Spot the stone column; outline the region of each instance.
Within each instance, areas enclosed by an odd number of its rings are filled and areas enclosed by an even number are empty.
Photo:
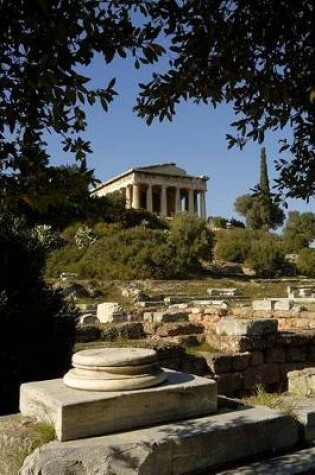
[[[188,211],[190,215],[194,215],[194,190],[190,189],[189,192],[189,198],[188,207]]]
[[[153,210],[152,192],[152,185],[148,185],[147,187],[146,194],[146,210],[150,212],[154,211]]]
[[[178,187],[176,187],[175,198],[175,214],[177,214],[181,212],[182,211],[181,200],[181,196],[180,191],[182,190]]]
[[[128,185],[126,188],[126,208],[129,209],[132,207],[132,189],[131,185]]]
[[[137,184],[133,184],[132,193],[132,208],[137,209],[141,208],[140,207],[140,202],[139,185]]]
[[[205,219],[205,220],[207,219],[206,202],[206,191],[201,191],[200,196],[200,214],[201,218]]]
[[[161,199],[160,212],[161,216],[166,217],[167,215],[167,189],[165,185],[162,185],[161,188]]]

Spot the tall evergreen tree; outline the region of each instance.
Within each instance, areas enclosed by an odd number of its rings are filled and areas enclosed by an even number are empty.
[[[258,187],[259,212],[262,225],[261,227],[267,231],[270,229],[272,222],[272,213],[273,203],[271,194],[270,189],[268,173],[266,153],[265,147],[261,148],[260,161],[260,179]]]
[[[234,207],[237,212],[245,217],[247,227],[254,229],[264,229],[267,233],[270,229],[274,229],[283,224],[285,217],[283,210],[279,207],[278,203],[274,201],[270,188],[268,173],[266,153],[265,148],[262,148],[260,158],[260,180],[253,195],[247,194],[238,197],[234,203]]]

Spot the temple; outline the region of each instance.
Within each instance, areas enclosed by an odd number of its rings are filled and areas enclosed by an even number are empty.
[[[177,214],[185,211],[192,215],[197,215],[204,219],[207,219],[206,200],[207,182],[209,178],[205,176],[199,177],[188,175],[186,171],[178,166],[174,163],[168,163],[130,169],[119,175],[112,178],[95,188],[91,193],[92,195],[103,196],[118,191],[122,193],[125,198],[127,208],[142,209],[152,212],[164,218],[172,218]]]

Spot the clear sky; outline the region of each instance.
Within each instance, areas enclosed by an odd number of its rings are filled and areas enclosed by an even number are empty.
[[[87,111],[88,129],[84,137],[92,143],[93,153],[89,159],[89,167],[95,169],[95,176],[103,181],[130,168],[161,163],[174,162],[192,175],[209,175],[207,199],[207,212],[209,216],[220,215],[227,218],[233,217],[240,219],[233,209],[233,203],[238,196],[249,192],[259,181],[259,161],[261,144],[249,143],[242,152],[236,148],[228,150],[225,135],[233,130],[228,125],[236,119],[230,106],[223,105],[214,110],[212,106],[184,103],[179,106],[173,121],[160,123],[157,119],[149,126],[132,111],[138,89],[137,84],[149,78],[148,70],[135,71],[127,60],[122,60],[108,66],[98,56],[85,73],[90,74],[92,86],[103,87],[113,76],[117,77],[116,89],[119,94],[111,105],[107,114],[99,106],[95,106]],[[282,135],[270,132],[265,142],[271,186],[275,173],[273,161],[277,157],[278,140]],[[49,142],[54,164],[74,162],[72,156],[63,152],[58,140],[53,137]],[[302,200],[288,200],[289,210],[308,211],[315,212],[315,198],[308,203]]]

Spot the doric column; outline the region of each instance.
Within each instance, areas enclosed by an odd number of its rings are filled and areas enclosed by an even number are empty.
[[[196,192],[195,190],[194,195],[194,214],[198,216],[198,210],[199,212],[198,203],[198,191]]]
[[[137,184],[133,184],[132,193],[132,208],[137,209],[141,208],[140,207],[140,200],[139,189],[139,185]]]
[[[152,185],[148,185],[147,187],[146,194],[146,210],[150,212],[154,211],[153,210],[152,192]]]
[[[190,215],[194,215],[194,190],[190,189],[189,189],[189,198],[188,207],[188,211]]]
[[[161,197],[160,212],[161,216],[166,217],[167,215],[167,189],[165,185],[162,185],[161,188]]]
[[[132,207],[132,190],[131,185],[128,185],[126,188],[126,208],[129,209]]]
[[[181,191],[179,187],[176,187],[175,198],[175,214],[177,214],[181,212],[182,211],[181,204],[181,196],[180,191]]]
[[[206,202],[206,191],[201,191],[200,196],[200,214],[201,218],[205,219],[205,220],[207,219]]]

